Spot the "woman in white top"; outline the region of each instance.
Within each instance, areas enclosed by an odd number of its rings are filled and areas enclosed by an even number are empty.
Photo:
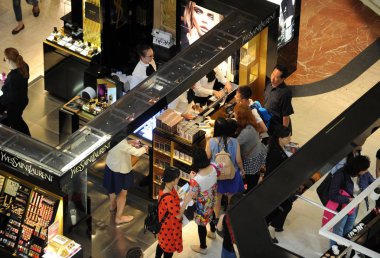
[[[192,171],[190,175],[191,178],[190,183],[190,189],[189,193],[195,201],[196,208],[194,220],[198,226],[198,232],[200,243],[200,245],[192,245],[191,249],[196,252],[203,254],[207,254],[206,235],[210,238],[215,239],[216,237],[215,233],[216,227],[212,221],[213,217],[213,210],[217,194],[217,172],[213,165],[210,165],[210,162],[204,149],[196,148],[193,153],[193,166],[198,172],[196,173]],[[208,234],[206,227],[209,222],[210,224],[210,231]]]
[[[103,186],[108,190],[110,201],[110,211],[112,212],[116,211],[115,223],[118,224],[128,223],[135,218],[132,216],[122,216],[126,202],[127,193],[129,188],[133,187],[134,181],[134,174],[131,172],[132,168],[131,155],[140,156],[148,152],[148,146],[140,147],[140,142],[137,140],[129,141],[124,139],[107,153],[105,172]]]

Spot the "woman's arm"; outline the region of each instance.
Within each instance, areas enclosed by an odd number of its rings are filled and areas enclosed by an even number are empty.
[[[211,139],[207,139],[206,142],[206,146],[205,148],[208,159],[211,159],[212,155],[211,151],[210,144]]]
[[[223,229],[223,220],[225,215],[223,214],[222,214],[219,219],[217,226],[217,230],[220,231],[224,230]]]
[[[237,164],[240,169],[242,175],[246,174],[245,173],[243,166],[243,163],[241,158],[240,147],[239,143],[237,142],[236,160]]]

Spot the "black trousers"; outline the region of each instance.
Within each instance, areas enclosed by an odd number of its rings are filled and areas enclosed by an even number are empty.
[[[207,230],[206,226],[198,225],[198,234],[200,242],[200,248],[205,249],[207,248],[206,239],[207,234]],[[213,221],[210,221],[210,226],[211,232],[215,232],[216,231],[216,227]]]
[[[171,258],[173,255],[173,253],[168,253],[164,252],[164,251],[160,246],[158,243],[156,250],[156,253],[155,258],[161,258],[162,256],[162,254],[164,254],[164,258]]]
[[[260,173],[255,173],[257,174],[247,174],[245,175],[245,179],[247,186],[247,188],[246,193],[247,193],[253,188],[257,185],[260,178]]]
[[[285,201],[278,207],[269,215],[268,215],[266,219],[268,224],[269,222],[271,226],[277,229],[283,229],[284,224],[287,216],[291,210],[292,208],[293,203],[292,198],[289,198],[289,199]]]
[[[13,129],[23,133],[27,135],[31,136],[28,126],[24,120],[23,121],[22,115],[23,111],[26,106],[27,105],[22,105],[18,106],[17,105],[6,108],[7,112],[7,118],[2,121],[1,123],[10,127]]]

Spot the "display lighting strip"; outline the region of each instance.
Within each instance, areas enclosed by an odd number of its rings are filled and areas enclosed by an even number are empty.
[[[70,169],[72,168],[83,160],[99,148],[109,140],[111,139],[111,135],[104,135],[95,143],[89,148],[87,149],[71,161],[67,164],[61,169],[61,172],[66,172]]]
[[[365,247],[347,239],[334,233],[328,230],[332,228],[345,216],[362,201],[372,193],[376,188],[380,186],[380,176],[369,186],[356,197],[344,208],[319,230],[319,234],[330,239],[335,241],[340,244],[350,247],[355,250],[367,256],[375,258],[376,257],[380,257],[380,253],[378,253]]]

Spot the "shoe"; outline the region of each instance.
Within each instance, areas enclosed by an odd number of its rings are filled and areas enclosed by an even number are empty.
[[[207,255],[207,249],[200,248],[200,246],[198,245],[192,245],[190,246],[193,251],[204,255]]]
[[[19,32],[25,28],[24,24],[23,23],[22,28],[21,26],[18,30],[14,29],[12,30],[12,34],[15,35],[19,33]]]
[[[208,231],[207,233],[207,237],[211,239],[216,239],[216,233],[211,231]]]
[[[277,244],[278,243],[279,243],[278,239],[275,237],[273,238],[272,239],[273,243]]]
[[[283,232],[285,230],[282,228],[275,228],[275,231],[278,232]]]
[[[38,17],[40,13],[40,10],[38,4],[37,6],[33,6],[32,13],[33,11],[33,16],[36,17]]]

